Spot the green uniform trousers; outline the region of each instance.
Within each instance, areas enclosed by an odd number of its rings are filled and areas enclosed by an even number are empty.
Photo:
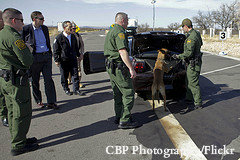
[[[8,114],[6,106],[5,99],[4,95],[0,92],[0,118],[2,119],[7,118],[7,114]]]
[[[31,100],[30,87],[28,83],[26,86],[12,85],[11,81],[6,82],[1,76],[0,78],[0,92],[4,95],[8,111],[9,131],[10,129],[11,139],[12,149],[20,149],[24,147],[26,143],[26,135],[28,132],[31,120],[32,112]]]
[[[116,118],[120,118],[121,123],[122,122],[124,122],[128,121],[131,115],[131,112],[130,112],[133,107],[134,103],[134,92],[132,79],[130,78],[130,74],[127,68],[125,68],[125,73],[126,71],[127,75],[123,75],[121,70],[117,69],[115,70],[115,74],[116,75],[112,74],[111,68],[107,69],[107,71],[110,77],[111,84],[113,91],[114,99],[114,103]]]
[[[188,64],[187,69],[186,84],[187,88],[186,97],[187,100],[193,100],[195,105],[200,105],[202,104],[202,100],[201,97],[199,81],[200,71],[201,66],[192,67],[189,65]],[[196,69],[194,69],[197,68],[197,72]]]

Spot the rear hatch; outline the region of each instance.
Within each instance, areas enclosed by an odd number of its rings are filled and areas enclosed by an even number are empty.
[[[152,69],[153,71],[157,57],[159,48],[160,49],[165,48],[171,51],[171,54],[179,54],[183,52],[184,48],[184,42],[186,38],[184,34],[178,34],[174,32],[162,32],[156,31],[158,32],[150,32],[142,33],[134,35],[134,37],[132,41],[132,55],[135,59],[134,66],[139,68],[140,63],[143,69],[141,70],[138,69],[137,76],[135,80],[134,79],[135,86],[135,90],[150,90],[152,84],[153,76]],[[166,86],[166,88],[172,89],[172,85],[175,78],[176,74],[185,70],[185,67],[180,60],[176,60],[172,58],[171,59],[171,55],[170,58],[166,59],[167,65],[168,67],[172,67],[172,68],[169,72],[164,74],[164,82]]]
[[[169,50],[174,52],[181,53],[183,52],[184,48],[183,49],[185,39],[186,39],[185,35],[176,33],[174,32],[165,32],[157,31],[155,32],[147,32],[134,35],[132,47],[132,56],[141,56],[141,54],[145,53],[149,53],[151,51],[157,50],[163,48],[165,48]]]

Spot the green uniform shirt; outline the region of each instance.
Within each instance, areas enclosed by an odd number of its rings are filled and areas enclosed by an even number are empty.
[[[118,51],[125,48],[127,51],[128,52],[129,52],[128,41],[125,30],[123,27],[117,24],[115,24],[113,28],[111,28],[106,37],[104,47],[104,55],[108,57],[109,59],[113,59],[117,60],[122,61],[122,60]]]
[[[11,69],[11,65],[13,65],[15,69],[29,69],[29,68],[33,62],[33,56],[28,48],[25,44],[21,37],[21,35],[13,28],[7,25],[5,25],[3,29],[0,32],[0,69],[6,69],[10,70]]]
[[[187,59],[194,58],[200,55],[201,56],[202,54],[200,50],[203,43],[202,44],[202,39],[200,33],[197,31],[193,29],[191,29],[188,34],[186,39],[184,43],[184,53],[180,54],[179,57],[181,59]]]

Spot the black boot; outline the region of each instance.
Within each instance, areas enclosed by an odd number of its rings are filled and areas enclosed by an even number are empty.
[[[33,144],[38,142],[36,141],[38,141],[36,137],[31,137],[33,138],[27,138],[26,140],[26,144]]]
[[[128,120],[130,121],[124,122],[120,122],[118,126],[118,128],[123,129],[130,129],[137,128],[141,126],[142,126],[142,125],[138,123],[138,122],[131,119]]]
[[[12,156],[16,156],[24,153],[34,151],[38,149],[39,147],[39,145],[35,143],[32,144],[31,142],[30,144],[26,144],[23,148],[19,149],[13,149],[11,150],[11,154]]]

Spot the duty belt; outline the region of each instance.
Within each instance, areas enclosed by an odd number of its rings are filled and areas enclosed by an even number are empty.
[[[122,71],[126,68],[128,67],[122,62],[117,62],[114,60],[110,60],[106,58],[106,59],[105,63],[107,68],[110,69],[111,67],[112,74],[116,75],[115,74],[116,71],[114,70],[119,69]]]
[[[13,66],[11,66],[11,70],[1,69],[0,70],[0,77],[4,78],[4,79],[7,83],[10,79],[13,85],[17,84],[16,83],[16,78],[19,78],[19,85],[22,86],[26,86],[28,82],[28,74],[26,69],[19,69],[15,72],[14,73]]]

